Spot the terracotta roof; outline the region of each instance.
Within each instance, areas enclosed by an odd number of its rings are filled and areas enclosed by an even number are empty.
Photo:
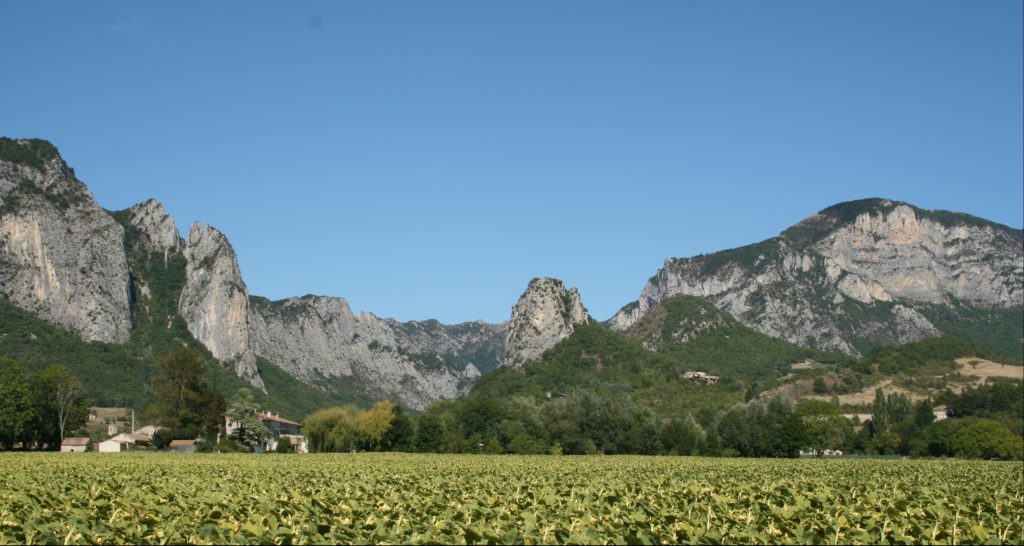
[[[257,417],[262,421],[271,421],[298,426],[301,424],[281,417],[277,415],[267,414],[268,413],[257,412]]]
[[[84,446],[88,445],[90,439],[87,437],[68,437],[63,440],[61,445],[66,446]]]
[[[180,439],[178,440],[172,440],[169,445],[171,447],[188,447],[196,445],[196,440],[190,440]]]

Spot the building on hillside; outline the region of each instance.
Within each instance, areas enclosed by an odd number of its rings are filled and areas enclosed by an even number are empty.
[[[719,379],[718,375],[708,373],[700,371],[688,371],[684,373],[684,378],[696,382],[704,383],[710,385],[716,384]]]
[[[940,405],[932,408],[932,412],[934,416],[936,421],[944,420],[948,418],[948,409],[946,405]]]
[[[90,440],[88,437],[70,437],[64,439],[61,445],[61,452],[83,452],[87,451]]]
[[[169,450],[173,452],[190,453],[196,451],[196,445],[197,441],[193,439],[189,440],[185,439],[180,439],[176,440],[172,440],[169,445]]]

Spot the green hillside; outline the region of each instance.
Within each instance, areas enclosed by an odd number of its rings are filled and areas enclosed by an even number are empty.
[[[744,326],[703,299],[689,296],[679,296],[663,301],[623,334],[597,324],[579,326],[574,334],[519,370],[501,368],[481,378],[471,391],[471,396],[504,397],[523,395],[539,398],[570,396],[583,391],[603,395],[624,396],[664,417],[676,416],[703,408],[722,407],[743,399],[746,394],[771,387],[788,372],[792,364],[809,359],[834,364],[848,362],[848,357],[800,347],[756,332]],[[717,383],[710,384],[684,376],[688,371],[700,371],[719,376]]]
[[[573,396],[586,392],[608,397],[626,397],[640,405],[649,407],[662,417],[677,416],[706,406],[724,406],[741,400],[750,382],[724,376],[715,386],[687,380],[683,374],[692,369],[679,360],[664,354],[650,351],[624,335],[597,324],[578,326],[574,334],[546,352],[540,359],[528,363],[521,369],[500,368],[480,379],[471,391],[471,396],[506,397],[525,395],[535,398]]]
[[[228,398],[239,389],[248,385],[213,358],[206,349],[189,335],[178,338],[168,330],[147,335],[158,338],[151,344],[142,342],[143,335],[134,333],[131,341],[126,344],[84,342],[75,334],[45,322],[0,298],[0,356],[7,356],[33,373],[55,364],[63,364],[83,382],[90,405],[134,408],[141,414],[153,400],[149,382],[156,372],[156,361],[177,343],[183,343],[199,351],[205,357],[209,383]],[[339,381],[327,384],[331,390],[319,390],[298,381],[265,359],[258,359],[258,366],[269,394],[254,391],[255,397],[262,408],[281,413],[284,417],[298,420],[317,409],[339,403],[353,403],[367,407],[371,401],[346,389]]]
[[[721,408],[758,392],[775,391],[795,396],[852,394],[885,381],[923,395],[934,396],[959,380],[955,358],[976,357],[1019,365],[1020,358],[1002,356],[977,343],[951,337],[936,338],[896,347],[877,347],[860,359],[802,347],[757,332],[745,326],[704,299],[691,296],[675,296],[648,310],[644,317],[621,334],[595,323],[578,327],[574,334],[543,354],[540,359],[528,363],[521,369],[500,368],[480,379],[469,395],[496,398],[526,396],[536,399],[574,395],[585,392],[606,396],[622,396],[667,418],[706,408]],[[702,371],[720,378],[712,385],[684,376],[688,371]],[[807,384],[804,390],[785,387],[800,383]]]
[[[760,333],[743,325],[705,299],[693,296],[675,296],[664,300],[623,333],[630,339],[658,350],[662,354],[690,369],[705,371],[729,378],[769,382],[788,373],[791,364],[809,359],[821,362],[837,363],[848,361],[849,357],[798,346],[789,342]]]

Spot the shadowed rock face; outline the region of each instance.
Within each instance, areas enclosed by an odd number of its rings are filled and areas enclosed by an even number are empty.
[[[15,305],[33,313],[46,321],[77,333],[86,341],[126,342],[130,334],[129,273],[123,244],[124,230],[95,203],[92,195],[48,143],[24,140],[14,141],[3,139],[10,155],[0,157],[0,293]]]
[[[648,282],[638,301],[623,308],[609,322],[612,327],[624,331],[657,303],[675,294],[702,296],[755,330],[799,344],[857,354],[856,346],[871,343],[904,343],[938,335],[940,331],[917,309],[921,304],[942,305],[955,301],[981,307],[1006,308],[1022,306],[1024,295],[1024,239],[1020,231],[962,214],[920,210],[903,203],[875,199],[839,204],[807,219],[772,239],[744,247],[692,258],[666,260],[664,267]]]
[[[274,363],[303,382],[315,385],[324,378],[345,378],[359,385],[363,391],[375,397],[396,399],[411,408],[422,409],[431,402],[454,398],[463,393],[481,375],[478,367],[493,368],[492,362],[460,358],[465,351],[470,357],[480,354],[486,359],[489,352],[480,352],[480,347],[501,342],[504,326],[476,323],[448,326],[435,321],[406,323],[381,319],[370,313],[353,314],[345,299],[319,296],[306,296],[272,302],[263,298],[252,298],[250,325],[257,354]]]
[[[208,349],[215,358],[233,364],[237,375],[259,389],[265,388],[257,370],[255,356],[250,339],[249,320],[249,297],[238,266],[236,255],[224,235],[215,228],[195,222],[191,228],[184,249],[186,264],[185,284],[180,297],[178,308],[187,325],[189,332]]]
[[[572,334],[576,326],[590,321],[587,311],[581,302],[577,288],[567,290],[561,280],[548,278],[533,279],[527,289],[513,308],[506,341],[506,351],[501,365],[517,369],[527,362],[540,357],[544,352]]]

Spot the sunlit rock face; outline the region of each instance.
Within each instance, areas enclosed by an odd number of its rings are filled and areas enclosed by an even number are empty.
[[[76,333],[85,341],[125,342],[130,334],[129,272],[123,243],[124,231],[95,201],[89,190],[80,182],[50,144],[42,141],[6,140],[16,153],[0,158],[0,294],[13,304],[35,314],[42,319]]]
[[[301,381],[314,385],[332,378],[343,380],[372,397],[393,399],[415,409],[423,409],[431,402],[454,398],[465,392],[480,375],[480,368],[491,369],[504,336],[504,325],[493,325],[480,322],[446,326],[435,321],[401,323],[366,313],[354,314],[344,299],[320,296],[305,296],[278,301],[252,297],[250,325],[256,352]]]
[[[232,364],[237,375],[258,389],[263,389],[264,385],[256,366],[256,359],[250,338],[249,319],[249,297],[239,269],[236,255],[226,237],[217,229],[195,222],[191,228],[184,249],[186,264],[185,284],[179,302],[178,309],[191,334],[210,351],[215,358]]]
[[[506,348],[502,366],[518,368],[527,362],[539,358],[544,352],[572,334],[577,326],[590,320],[587,311],[580,301],[580,297],[576,288],[566,289],[562,280],[547,278],[533,279],[513,308],[506,339]]]
[[[648,282],[637,301],[624,307],[608,322],[614,329],[625,330],[658,302],[676,294],[702,296],[747,325],[761,332],[804,345],[856,354],[867,346],[904,343],[942,334],[922,312],[935,306],[964,305],[980,309],[1012,309],[1024,305],[1024,238],[1021,231],[966,215],[941,211],[925,211],[903,203],[877,199],[838,204],[808,218],[774,238],[756,244],[702,256],[666,260],[664,267]]]

